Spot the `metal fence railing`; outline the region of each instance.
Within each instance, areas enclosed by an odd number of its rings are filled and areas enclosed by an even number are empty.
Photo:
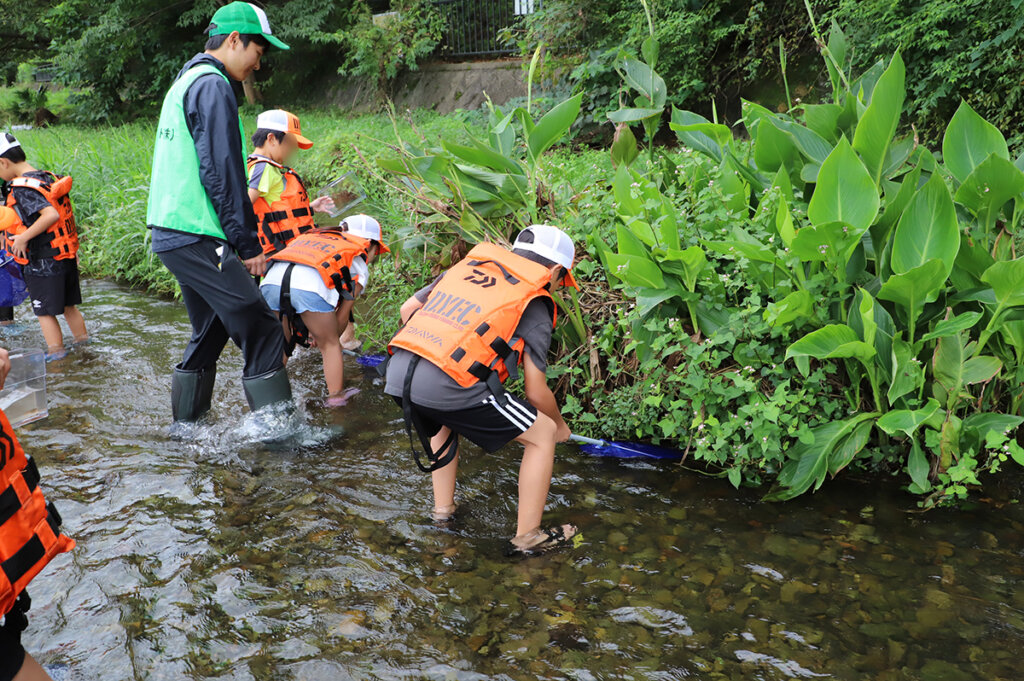
[[[438,50],[440,56],[451,57],[494,56],[516,53],[516,46],[504,43],[500,39],[500,31],[510,27],[521,17],[540,9],[542,0],[434,0],[435,5],[446,21],[446,31]]]

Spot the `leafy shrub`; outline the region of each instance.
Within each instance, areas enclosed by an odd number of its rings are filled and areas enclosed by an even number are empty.
[[[907,69],[908,117],[928,139],[937,140],[963,99],[988,120],[1001,129],[1011,131],[1019,140],[1024,91],[1020,76],[1020,62],[1024,47],[1024,2],[1020,0],[944,0],[921,3],[886,0],[839,0],[834,16],[847,31],[856,48],[853,53],[855,68],[866,68],[902,47]]]

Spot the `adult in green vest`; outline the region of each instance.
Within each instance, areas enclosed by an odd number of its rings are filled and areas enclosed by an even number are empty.
[[[265,273],[266,264],[256,232],[256,220],[248,194],[242,128],[233,81],[242,81],[258,68],[265,48],[289,48],[272,34],[265,12],[251,3],[233,2],[220,8],[211,19],[205,51],[187,62],[166,95],[158,124],[146,222],[152,231],[152,249],[178,281],[193,330],[182,360],[175,368],[172,383],[172,412],[175,423],[197,421],[210,407],[218,359],[229,338],[239,346],[244,357],[243,388],[252,411],[271,404],[292,401],[291,390],[283,362],[285,343],[279,322],[266,305],[253,278]]]

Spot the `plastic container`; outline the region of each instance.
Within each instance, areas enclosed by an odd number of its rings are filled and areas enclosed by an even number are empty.
[[[46,417],[48,413],[45,385],[46,379],[45,353],[41,351],[18,351],[10,354],[11,369],[4,383],[4,388],[0,392],[0,407],[5,413],[13,426],[20,426]]]
[[[333,181],[321,189],[317,196],[330,196],[334,203],[334,209],[328,213],[333,217],[337,217],[346,213],[364,200],[366,196],[353,172],[348,172]]]

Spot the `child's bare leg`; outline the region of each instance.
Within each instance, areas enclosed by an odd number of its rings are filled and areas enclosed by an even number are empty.
[[[432,479],[434,502],[434,517],[439,518],[450,516],[455,510],[455,498],[456,478],[458,462],[458,454],[448,465],[432,472]],[[444,445],[451,431],[446,427],[442,427],[438,434],[431,438],[431,447],[435,452]]]
[[[68,324],[75,342],[83,342],[89,339],[83,316],[76,306],[70,306],[64,308],[64,318]]]
[[[52,679],[36,660],[26,653],[22,667],[14,677],[13,681],[53,681]]]
[[[63,334],[58,320],[55,315],[37,316],[47,347],[47,351],[51,353],[63,350]]]
[[[524,452],[520,467],[518,489],[519,497],[516,535],[520,537],[539,529],[550,485],[553,467],[554,457],[556,425],[552,419],[543,413],[538,413],[535,423],[515,440],[524,445]]]
[[[341,393],[344,383],[342,350],[339,338],[340,334],[337,324],[337,319],[334,312],[303,312],[301,316],[310,333],[316,341],[322,356],[324,373],[329,395],[336,395]]]
[[[359,348],[361,344],[355,337],[355,325],[347,316],[343,319],[340,318],[341,312],[339,309],[339,328],[343,329],[341,336],[341,344],[344,349],[355,350]]]

